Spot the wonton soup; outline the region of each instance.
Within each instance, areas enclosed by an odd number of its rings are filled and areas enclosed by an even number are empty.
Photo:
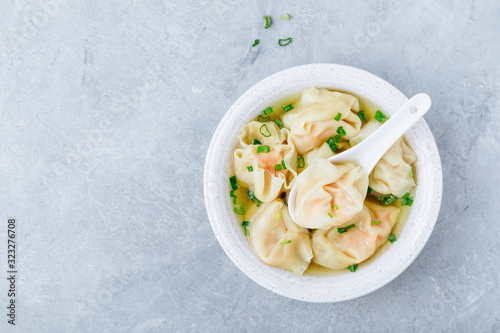
[[[407,218],[416,185],[413,165],[418,157],[402,136],[384,155],[369,175],[360,167],[352,163],[332,164],[326,159],[359,143],[376,130],[388,117],[368,102],[346,93],[311,87],[299,94],[280,101],[264,110],[258,117],[245,125],[238,136],[231,167],[234,175],[230,179],[230,192],[235,212],[254,253],[266,264],[286,270],[297,275],[308,274],[325,274],[347,269],[354,273],[359,264],[373,256],[382,245],[396,241],[396,236]],[[294,183],[297,187],[296,214],[297,224],[290,216],[287,205],[288,195]]]

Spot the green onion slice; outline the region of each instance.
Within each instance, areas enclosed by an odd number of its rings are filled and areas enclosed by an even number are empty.
[[[280,126],[280,128],[283,128],[284,127],[284,123],[280,120],[279,119],[275,119],[274,122]]]
[[[388,206],[392,204],[392,203],[398,199],[398,197],[394,195],[390,194],[388,195],[382,196],[377,199],[382,202],[384,206]]]
[[[286,164],[285,166],[285,161],[283,160],[282,159],[281,164],[283,168],[283,169],[287,169]]]
[[[270,116],[265,116],[265,117],[261,115],[258,116],[258,121],[261,122],[265,122],[269,120],[270,118]]]
[[[392,243],[394,243],[396,240],[396,236],[392,233],[388,236],[388,240]]]
[[[357,114],[361,121],[365,121],[366,120],[366,116],[363,110],[362,110],[357,113]]]
[[[253,145],[261,145],[261,142],[259,140],[255,139],[254,138]]]
[[[409,178],[414,178],[413,173],[413,169],[411,166],[410,171],[409,175],[411,177]]]
[[[235,191],[230,191],[230,197],[235,197],[234,192]]]
[[[380,220],[376,221],[372,221],[371,224],[374,225],[378,225],[382,224],[382,221]]]
[[[358,264],[355,264],[348,267],[348,268],[350,272],[355,272],[358,266]]]
[[[412,199],[409,197],[410,193],[408,192],[404,194],[401,199],[401,206],[411,206],[413,203],[413,199]]]
[[[289,20],[290,18],[289,14],[287,13],[284,14],[284,15],[280,17],[281,19],[285,20]]]
[[[340,135],[335,135],[334,140],[335,143],[339,143],[341,140],[341,139]]]
[[[260,200],[257,202],[257,207],[260,207],[262,203]]]
[[[265,22],[265,29],[268,29],[270,27],[271,23],[271,18],[267,15],[264,16]]]
[[[294,107],[290,104],[284,107],[283,108],[284,111],[287,112],[293,109]]]
[[[244,215],[245,213],[244,207],[244,203],[243,202],[238,205],[235,205],[235,207],[233,209],[236,214],[240,215]]]
[[[257,147],[257,153],[269,153],[270,151],[270,147],[265,145],[261,145]]]
[[[247,226],[244,226],[244,232],[245,236],[249,235],[249,231]]]
[[[264,111],[263,109],[263,114],[267,116],[269,114],[273,112],[272,107],[270,107],[266,108]]]
[[[278,40],[278,44],[281,46],[285,46],[291,43],[292,39],[290,36],[289,38],[285,39],[280,39]]]
[[[352,225],[347,226],[347,229],[351,229],[355,227],[355,224],[350,224]]]
[[[232,190],[235,191],[238,189],[237,180],[236,182],[236,178],[237,177],[233,176],[229,178]]]
[[[270,137],[271,135],[271,134],[266,124],[263,124],[260,128],[259,130],[261,134],[265,137]]]
[[[242,224],[242,226],[249,226],[250,224],[250,222],[248,221],[243,221]]]
[[[373,193],[373,189],[370,187],[369,186],[367,191],[369,194]]]
[[[280,245],[283,245],[291,243],[291,240],[287,240],[287,241],[280,242]]]
[[[339,112],[334,119],[337,121],[341,121],[340,120],[342,116],[342,113]]]
[[[282,167],[281,162],[280,164],[276,164],[275,167],[275,171],[281,171],[282,169]]]
[[[333,216],[329,211],[328,213],[329,217],[332,218],[333,218]]]
[[[298,155],[297,159],[298,157],[297,167],[300,168],[304,168],[305,165],[305,161],[303,156],[302,155]]]
[[[277,218],[275,219],[279,219],[281,216],[281,211],[278,211],[275,217]]]
[[[337,228],[338,233],[342,234],[343,233],[347,232],[349,230],[346,228]]]
[[[380,123],[381,123],[385,120],[387,119],[387,115],[386,117],[379,109],[375,114],[375,119]]]
[[[337,204],[333,204],[331,207],[332,209],[337,210],[339,209],[339,206]]]
[[[253,172],[253,166],[248,166],[250,167],[247,167],[248,172]]]
[[[346,134],[345,130],[344,130],[343,126],[339,126],[337,129],[337,134],[340,136],[345,136]]]
[[[337,147],[336,146],[333,138],[331,137],[326,141],[329,146],[333,152],[336,152],[337,151]]]
[[[252,190],[249,190],[247,193],[250,199],[254,202],[260,201],[255,197],[255,196]]]
[[[252,46],[253,47],[259,44],[260,40],[259,42],[259,39],[255,39],[255,40]]]

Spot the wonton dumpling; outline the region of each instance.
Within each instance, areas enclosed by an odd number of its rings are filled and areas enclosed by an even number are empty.
[[[276,200],[263,205],[250,221],[249,232],[249,238],[251,246],[258,257],[267,264],[276,267],[289,271],[297,275],[301,275],[307,268],[313,255],[310,240],[310,235],[308,230],[297,225],[291,218],[289,214],[288,209],[281,201]],[[282,244],[279,243],[290,241],[290,243]]]
[[[265,202],[269,202],[277,198],[283,187],[290,190],[294,182],[296,174],[297,154],[293,145],[282,143],[289,138],[289,129],[282,129],[278,132],[281,138],[279,144],[268,144],[270,148],[269,153],[257,153],[258,145],[246,145],[234,151],[234,162],[235,174],[238,179],[248,185],[253,191],[258,200]],[[285,162],[286,168],[276,171],[275,166],[283,161]],[[268,130],[273,133],[271,129],[273,123],[269,122]],[[253,171],[249,172],[247,167],[253,167]],[[262,143],[270,141],[263,141],[270,138],[264,138]],[[244,136],[243,133],[240,137]]]
[[[369,186],[374,190],[382,194],[392,194],[398,197],[402,196],[412,188],[415,184],[414,178],[410,177],[411,166],[417,159],[415,152],[407,144],[404,138],[400,138],[383,156],[377,164],[369,176]]]
[[[375,119],[372,119],[369,121],[362,127],[360,132],[349,140],[350,145],[353,147],[358,144],[365,139],[379,128],[382,124]]]
[[[256,139],[264,145],[271,145],[280,144],[284,142],[285,136],[280,129],[278,125],[274,122],[269,121],[264,123],[257,121],[251,121],[243,127],[242,131],[238,137],[238,141],[241,147],[253,144],[253,141]],[[261,129],[265,124],[265,128],[263,128],[261,133]]]
[[[385,207],[366,201],[366,205],[360,213],[355,216],[352,220],[346,223],[346,225],[355,224],[355,227],[342,234],[337,231],[337,227],[329,230],[314,230],[311,236],[314,256],[313,260],[318,264],[333,269],[342,269],[354,264],[357,264],[371,257],[380,246],[385,242],[397,220],[401,209],[391,206]],[[379,221],[383,222],[380,224],[371,224],[372,221]]]
[[[330,91],[326,89],[317,89],[312,87],[304,91],[301,99],[295,106],[293,110],[285,114],[283,121],[286,127],[290,129],[291,133],[290,137],[299,154],[304,154],[323,144],[328,138],[336,135],[337,128],[342,126],[346,133],[343,139],[349,139],[359,133],[361,126],[361,121],[357,115],[353,111],[360,111],[358,99],[351,95],[343,93]],[[338,113],[342,115],[339,121],[334,120]]]
[[[324,159],[318,158],[313,161],[311,165],[296,178],[297,193],[296,197],[295,216],[297,222],[302,226],[307,228],[322,229],[328,229],[335,226],[339,226],[351,219],[362,210],[365,197],[367,192],[368,182],[368,176],[365,170],[359,166],[349,163],[342,165],[335,165]]]

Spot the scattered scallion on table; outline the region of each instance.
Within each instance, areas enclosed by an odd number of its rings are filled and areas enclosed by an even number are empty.
[[[284,14],[284,15],[280,17],[281,19],[285,20],[289,20],[290,19],[290,15],[287,13]]]
[[[255,39],[255,40],[252,46],[253,47],[259,44],[260,40],[259,42],[259,39]]]
[[[265,24],[264,28],[267,29],[270,27],[271,23],[271,18],[267,15],[264,16]]]
[[[291,37],[284,39],[280,39],[278,40],[278,44],[281,46],[285,46],[291,43],[292,39]]]

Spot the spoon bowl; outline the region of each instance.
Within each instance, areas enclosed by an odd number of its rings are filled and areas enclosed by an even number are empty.
[[[344,152],[340,153],[329,158],[327,160],[334,164],[339,164],[351,162],[362,167],[369,175],[378,162],[391,146],[422,117],[430,109],[431,103],[430,97],[426,93],[421,93],[414,96],[406,103],[380,127],[373,133],[360,143]],[[295,216],[297,190],[295,184],[290,191],[288,202],[288,207],[290,215],[295,222],[303,227],[308,227],[302,225],[296,220]]]

